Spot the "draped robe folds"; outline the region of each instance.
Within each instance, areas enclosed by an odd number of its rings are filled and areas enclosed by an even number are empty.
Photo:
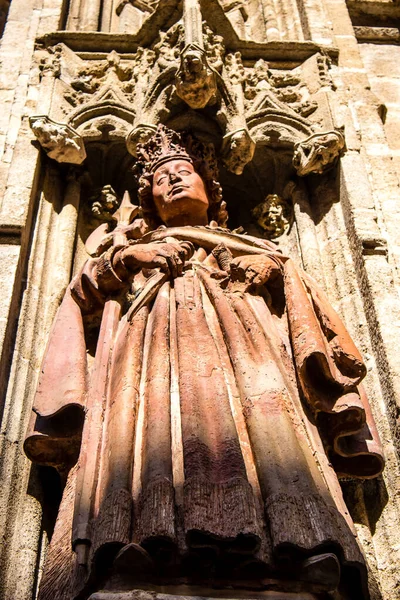
[[[124,283],[114,272],[111,259],[116,249],[88,262],[70,285],[55,321],[43,363],[34,408],[35,416],[24,447],[29,458],[40,463],[67,469],[77,459],[79,448],[79,422],[86,411],[79,461],[67,486],[62,506],[49,553],[62,556],[61,546],[88,547],[88,557],[80,561],[88,573],[107,547],[116,551],[132,541],[146,550],[162,573],[188,573],[203,563],[208,570],[215,568],[215,575],[249,579],[254,573],[278,573],[285,559],[298,560],[323,552],[335,552],[344,567],[356,567],[365,575],[365,564],[354,536],[334,501],[328,477],[318,460],[318,444],[322,444],[337,474],[365,478],[378,476],[384,465],[375,426],[361,384],[366,367],[343,325],[313,280],[300,271],[271,243],[210,228],[183,227],[157,230],[143,237],[138,243],[163,242],[167,237],[191,241],[197,250],[180,277],[162,282],[134,314],[122,313],[117,291],[132,285],[132,296],[140,297],[147,282],[141,270]],[[244,284],[233,284],[209,253],[221,242],[234,256],[265,254],[275,261],[283,276],[274,285],[283,292],[284,309],[277,309],[271,289],[262,294],[246,291]],[[88,377],[83,319],[104,307],[93,369]],[[45,568],[41,598],[51,597],[55,578],[50,565]],[[318,442],[310,436],[309,417],[319,428]]]

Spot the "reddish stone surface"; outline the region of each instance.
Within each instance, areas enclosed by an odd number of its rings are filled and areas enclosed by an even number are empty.
[[[193,156],[173,147],[148,162],[142,190],[152,184],[156,215],[167,226],[150,232],[133,242],[115,244],[98,258],[90,259],[70,286],[58,314],[43,363],[35,407],[37,416],[24,448],[32,460],[64,469],[76,461],[79,419],[86,411],[77,469],[71,470],[41,587],[40,600],[53,596],[58,553],[69,557],[70,569],[63,569],[65,598],[85,597],[103,585],[132,587],[139,582],[249,585],[286,591],[321,592],[339,588],[359,572],[359,594],[364,594],[366,567],[354,535],[339,509],[332,473],[317,457],[322,444],[337,474],[364,478],[377,476],[384,467],[378,438],[360,383],[367,370],[341,321],[315,283],[269,242],[203,224],[211,205],[207,182],[194,168]],[[83,332],[86,317],[103,312],[93,369],[88,376]],[[318,440],[311,436],[308,420],[320,430]],[[133,290],[135,298],[127,309],[124,294]],[[179,414],[173,413],[173,399],[179,397]],[[60,351],[67,339],[70,352]]]

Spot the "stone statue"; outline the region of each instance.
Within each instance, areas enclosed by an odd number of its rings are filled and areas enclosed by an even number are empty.
[[[380,445],[361,382],[366,373],[365,364],[336,313],[311,278],[297,268],[272,242],[229,232],[212,148],[185,134],[179,134],[160,126],[152,138],[137,150],[142,167],[139,195],[147,232],[136,239],[130,235],[129,219],[112,237],[108,249],[88,260],[69,286],[55,321],[40,373],[31,430],[24,444],[27,455],[35,462],[56,467],[67,482],[46,561],[39,599],[88,598],[94,590],[132,589],[144,583],[158,585],[200,584],[207,588],[231,586],[318,593],[344,589],[353,598],[366,597],[366,567],[350,523],[343,515],[336,475],[369,478],[377,476],[383,467]],[[86,344],[100,322],[95,356],[89,369]]]
[[[269,194],[264,201],[259,204],[252,210],[252,214],[257,224],[265,233],[268,239],[273,239],[281,236],[289,229],[292,218],[291,214],[292,210],[289,203],[275,194]]]

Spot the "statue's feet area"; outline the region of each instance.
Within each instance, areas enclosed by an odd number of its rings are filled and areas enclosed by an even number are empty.
[[[229,600],[235,600],[235,595],[226,590],[222,597],[218,594],[212,595],[204,591],[188,590],[171,590],[171,593],[148,591],[136,589],[129,591],[108,591],[104,590],[92,594],[88,600],[191,600],[192,595],[194,600],[219,600],[222,598]],[[332,600],[327,596],[322,596],[319,594],[282,592],[268,591],[257,597],[260,600]],[[256,600],[253,594],[247,598],[244,592],[236,600]]]
[[[235,545],[201,545],[188,551],[184,556],[180,557],[174,547],[168,540],[164,540],[163,544],[159,544],[156,552],[150,547],[146,551],[142,546],[132,543],[123,547],[116,556],[104,586],[109,589],[132,590],[135,586],[148,588],[186,586],[213,588],[230,587],[240,589],[246,588],[263,592],[268,590],[291,593],[298,592],[323,594],[337,590],[340,584],[341,576],[340,563],[335,554],[327,552],[314,555],[305,559],[289,560],[284,564],[268,564],[260,558],[261,552],[255,553],[235,551]]]
[[[235,595],[226,590],[222,597],[218,594],[214,595],[208,594],[204,591],[189,590],[171,590],[171,593],[162,592],[158,593],[152,591],[137,589],[129,591],[108,591],[104,590],[92,594],[88,600],[191,600],[192,595],[194,600],[221,600],[221,598],[229,600],[235,600]],[[282,592],[272,591],[268,591],[257,597],[260,600],[332,600],[327,596],[322,596],[319,594]],[[253,594],[247,598],[244,592],[236,600],[256,600]]]

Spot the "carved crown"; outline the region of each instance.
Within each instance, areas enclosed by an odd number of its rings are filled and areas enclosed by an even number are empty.
[[[217,179],[218,175],[218,169],[217,162],[213,145],[204,143],[193,137],[190,133],[184,132],[180,133],[172,130],[160,124],[152,137],[145,143],[138,144],[137,148],[138,166],[142,174],[152,174],[161,164],[174,160],[186,160],[195,164],[199,162],[206,163],[207,168],[211,171],[212,178]]]

